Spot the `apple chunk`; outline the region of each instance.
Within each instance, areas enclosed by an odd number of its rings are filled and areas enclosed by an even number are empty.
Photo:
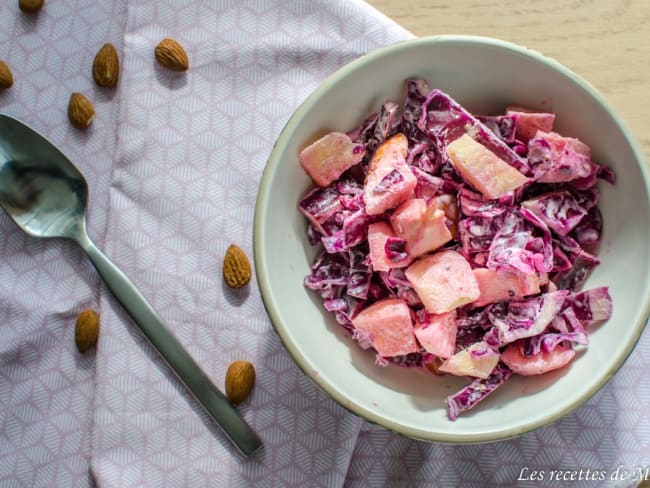
[[[347,134],[336,132],[331,132],[302,150],[299,155],[300,164],[318,186],[324,187],[335,181],[349,168],[361,162],[365,153],[364,145],[354,143]]]
[[[522,298],[526,296],[536,294],[540,292],[540,279],[537,274],[526,274],[522,272],[508,271],[504,270],[496,271],[486,268],[479,268],[472,270],[477,281],[480,291],[480,297],[472,304],[475,306],[483,306],[487,304],[495,302]]]
[[[395,261],[390,260],[385,250],[386,243],[389,238],[395,237],[394,231],[389,223],[384,221],[379,221],[369,225],[368,230],[368,240],[370,261],[374,271],[388,271],[393,268],[405,267],[414,260],[409,256],[403,259]]]
[[[437,208],[435,201],[428,205],[424,199],[417,198],[406,201],[391,214],[390,220],[396,235],[406,240],[409,256],[416,257],[437,249],[452,239],[452,235],[446,225],[446,216],[444,211]]]
[[[457,330],[456,319],[456,310],[451,310],[453,311],[438,315],[425,313],[416,320],[415,329],[415,334],[421,346],[428,352],[442,358],[448,358],[455,354]]]
[[[528,181],[527,177],[498,157],[491,151],[465,133],[464,135],[447,145],[446,152],[452,163],[463,177],[487,199],[496,199],[503,195],[520,187]]]
[[[406,269],[405,274],[428,312],[435,314],[441,314],[474,301],[481,296],[477,281],[467,260],[460,254],[455,251],[445,250],[418,259]]]
[[[543,374],[547,372],[562,368],[570,362],[575,357],[576,353],[569,345],[558,344],[555,348],[550,351],[542,351],[536,355],[527,357],[523,355],[522,348],[525,342],[520,340],[507,346],[503,352],[501,358],[504,363],[515,373],[526,376]]]
[[[508,115],[516,114],[518,118],[516,133],[518,139],[525,143],[534,138],[538,131],[547,132],[551,132],[554,124],[555,116],[553,113],[539,112],[520,106],[512,105],[505,108]]]
[[[398,133],[382,143],[375,152],[369,166],[369,171],[364,185],[363,196],[367,215],[377,215],[396,207],[409,198],[412,194],[417,183],[417,179],[405,161],[408,148],[408,141],[405,135]]]
[[[414,333],[410,310],[406,302],[400,299],[389,298],[381,300],[366,308],[352,319],[352,324],[357,331],[361,331],[368,338],[380,357],[388,357],[404,355],[417,351],[418,347]]]
[[[439,371],[461,376],[471,376],[485,379],[489,377],[492,371],[496,366],[500,357],[499,353],[495,351],[486,343],[481,341],[473,344],[467,348],[460,351],[448,359],[439,367]]]

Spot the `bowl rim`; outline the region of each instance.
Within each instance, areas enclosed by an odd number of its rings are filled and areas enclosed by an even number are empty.
[[[479,433],[448,433],[428,431],[409,427],[386,419],[340,394],[338,390],[320,375],[312,373],[308,365],[308,360],[291,340],[279,318],[263,256],[263,227],[268,208],[265,204],[271,192],[270,180],[280,163],[280,151],[287,143],[294,128],[302,117],[315,103],[321,93],[328,90],[341,79],[361,66],[385,55],[410,49],[414,46],[444,44],[459,44],[485,46],[505,50],[528,57],[559,72],[576,84],[605,109],[620,129],[639,166],[646,188],[650,194],[650,180],[648,164],[640,147],[630,131],[615,110],[593,85],[556,60],[537,51],[502,39],[473,35],[453,35],[445,34],[405,40],[379,48],[362,55],[341,67],[326,78],[295,110],[281,131],[267,160],[259,185],[254,214],[253,249],[256,276],[262,300],[273,327],[295,362],[314,383],[344,408],[359,417],[390,430],[417,440],[455,444],[471,444],[506,440],[553,423],[582,405],[600,390],[622,366],[635,348],[645,327],[650,320],[650,292],[646,294],[639,306],[641,320],[633,325],[634,333],[626,348],[605,375],[595,381],[589,389],[569,405],[553,414],[527,424]]]

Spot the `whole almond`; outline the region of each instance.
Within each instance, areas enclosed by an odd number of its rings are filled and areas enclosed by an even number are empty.
[[[88,309],[81,312],[76,319],[75,336],[76,345],[80,353],[84,353],[97,342],[100,323],[99,316],[93,309]]]
[[[226,394],[229,400],[234,404],[239,404],[245,400],[249,395],[255,383],[256,373],[253,364],[247,361],[236,361],[230,364],[226,373],[225,382]]]
[[[44,0],[19,0],[19,7],[21,11],[28,13],[36,13],[42,8],[44,4]]]
[[[4,61],[0,60],[0,89],[6,89],[10,88],[13,84],[13,76],[11,71],[8,65]]]
[[[88,127],[92,122],[95,115],[95,111],[93,106],[86,96],[80,93],[72,93],[68,105],[68,116],[71,123],[77,128],[84,129]]]
[[[119,57],[116,49],[111,43],[105,43],[95,56],[92,68],[92,74],[96,84],[102,87],[111,87],[117,84],[119,73]]]
[[[232,288],[240,288],[248,284],[252,275],[252,270],[250,262],[245,252],[239,247],[233,244],[231,244],[228,248],[224,257],[223,266],[223,276],[226,284]]]
[[[189,60],[186,52],[182,46],[176,41],[169,38],[165,38],[155,47],[155,56],[158,62],[165,68],[175,71],[185,71],[189,69]]]

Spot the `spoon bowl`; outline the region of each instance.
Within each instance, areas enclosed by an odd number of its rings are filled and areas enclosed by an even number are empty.
[[[85,213],[88,191],[86,181],[75,166],[54,146],[32,129],[15,119],[0,114],[0,204],[17,225],[30,235],[37,237],[65,237],[75,239],[84,231]]]
[[[186,351],[135,286],[97,247],[88,236],[85,217],[88,195],[88,188],[84,177],[66,156],[40,134],[15,118],[0,113],[0,205],[19,227],[32,236],[43,238],[67,238],[76,241],[84,250],[110,289],[144,335],[198,402],[244,455],[250,455],[262,445],[260,439]]]

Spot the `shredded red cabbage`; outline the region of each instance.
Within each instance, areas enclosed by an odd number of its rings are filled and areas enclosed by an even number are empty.
[[[495,135],[508,144],[512,144],[516,142],[516,132],[519,115],[515,113],[510,113],[510,114],[495,116],[488,116],[478,115],[476,118],[492,131]]]
[[[490,150],[504,161],[525,174],[529,173],[529,167],[527,162],[517,154],[498,136],[444,92],[434,89],[429,94],[423,105],[422,113],[418,125],[420,129],[424,132],[438,149],[439,153],[444,154],[444,147],[466,133]]]
[[[399,132],[409,141],[405,161],[417,180],[415,189],[403,199],[422,198],[433,211],[443,210],[453,239],[420,259],[444,249],[459,252],[472,269],[483,268],[521,278],[528,291],[532,283],[538,294],[504,295],[505,299],[479,306],[469,303],[456,308],[453,317],[456,353],[483,342],[491,353],[501,354],[507,345],[520,340],[523,358],[552,353],[556,347],[588,346],[589,327],[612,317],[612,300],[606,287],[581,290],[590,271],[600,262],[593,253],[601,239],[603,222],[598,206],[598,179],[614,184],[617,177],[611,169],[591,160],[590,148],[577,139],[539,130],[527,143],[517,139],[520,114],[515,112],[493,115],[473,115],[443,91],[431,89],[425,80],[407,79],[402,107],[390,99],[347,135],[365,151],[364,159],[327,187],[315,187],[300,200],[297,207],[307,218],[306,234],[310,245],[322,246],[303,285],[321,296],[325,307],[364,349],[376,350],[370,333],[355,329],[351,320],[370,305],[385,299],[400,299],[410,307],[413,323],[431,327],[432,318],[403,269],[389,266],[407,260],[411,238],[431,238],[424,219],[413,217],[412,225],[425,226],[405,240],[397,232],[384,241],[385,271],[375,271],[369,257],[368,226],[376,221],[389,223],[393,208],[379,215],[368,216],[365,210],[364,184],[368,165],[379,147]],[[496,199],[488,199],[463,179],[445,153],[446,146],[466,134],[530,179],[524,185]],[[470,383],[447,400],[449,418],[453,420],[491,394],[514,373],[500,360],[486,378],[470,378]],[[433,369],[441,360],[417,343],[421,349],[402,356],[376,357],[376,365],[395,365]],[[395,168],[387,173],[369,194],[391,192],[405,176]],[[468,356],[479,362],[484,354],[472,353]]]
[[[548,326],[561,310],[568,292],[564,290],[546,293],[532,298],[501,303],[497,306],[491,306],[488,315],[490,320],[496,329],[499,346],[506,345],[519,339],[536,336],[543,333]]]
[[[386,240],[385,247],[385,252],[388,259],[392,262],[398,262],[403,260],[408,257],[407,245],[407,241],[404,239],[395,237],[391,237]]]
[[[461,413],[470,409],[483,400],[504,383],[512,375],[512,371],[500,361],[494,369],[489,377],[485,379],[476,379],[458,392],[452,395],[447,398],[448,413],[450,420],[455,420]]]

